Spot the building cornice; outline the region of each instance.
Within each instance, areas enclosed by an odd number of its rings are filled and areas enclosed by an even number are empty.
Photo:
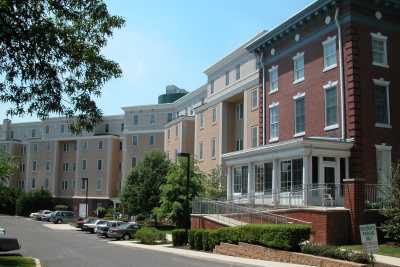
[[[166,129],[182,121],[194,121],[195,119],[195,117],[193,116],[189,116],[183,115],[185,116],[180,116],[171,121],[164,125],[165,130]]]

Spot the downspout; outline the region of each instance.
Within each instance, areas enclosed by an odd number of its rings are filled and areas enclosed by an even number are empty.
[[[339,63],[339,71],[340,87],[341,109],[341,139],[345,141],[346,135],[346,131],[345,112],[345,102],[344,89],[345,91],[344,80],[343,59],[342,39],[341,32],[341,28],[340,23],[338,18],[339,14],[339,8],[337,7],[335,11],[335,21],[337,28],[338,33],[338,37]]]
[[[265,119],[266,114],[265,105],[266,105],[265,94],[265,73],[263,61],[264,56],[264,52],[261,52],[260,58],[260,62],[262,65],[262,95],[263,99],[262,103],[263,107],[262,106],[263,116],[263,140],[262,144],[265,145],[266,143],[266,127],[265,122],[266,124],[266,117]]]

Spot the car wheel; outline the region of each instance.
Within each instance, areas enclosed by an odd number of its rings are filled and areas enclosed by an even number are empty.
[[[108,234],[104,234],[105,238],[108,238]]]
[[[129,234],[124,234],[123,236],[123,240],[130,240],[130,238],[131,238]]]
[[[55,222],[58,224],[62,223],[62,221],[63,220],[59,219]]]

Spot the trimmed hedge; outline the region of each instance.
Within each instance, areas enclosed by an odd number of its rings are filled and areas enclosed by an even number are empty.
[[[156,229],[157,228],[149,227],[145,227],[140,229],[136,232],[135,237],[137,239],[143,244],[148,244],[152,245],[157,243],[160,242],[162,243],[166,241],[165,233]]]
[[[172,231],[172,238],[173,246],[185,246],[188,242],[188,234],[187,230],[183,229],[177,229]]]
[[[190,249],[212,251],[214,247],[222,242],[237,244],[241,242],[252,244],[260,245],[272,248],[290,251],[300,251],[300,246],[299,244],[309,239],[311,229],[308,225],[292,224],[256,224],[254,225],[249,225],[233,227],[226,227],[213,230],[190,230],[188,234],[188,240]]]
[[[363,252],[355,252],[351,250],[346,249],[342,249],[337,247],[322,245],[306,244],[300,247],[302,253],[331,258],[342,260],[355,262],[364,264],[368,264],[373,262],[374,260],[373,256]]]

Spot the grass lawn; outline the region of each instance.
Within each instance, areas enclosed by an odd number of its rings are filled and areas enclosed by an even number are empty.
[[[0,267],[32,267],[36,266],[36,265],[33,259],[28,257],[14,256],[1,256],[0,254]]]
[[[400,247],[396,247],[383,244],[381,245],[379,245],[379,252],[376,254],[382,255],[395,257],[399,257],[400,259]],[[342,248],[352,249],[353,250],[362,251],[362,246],[360,245],[351,245],[347,246],[342,246]]]

